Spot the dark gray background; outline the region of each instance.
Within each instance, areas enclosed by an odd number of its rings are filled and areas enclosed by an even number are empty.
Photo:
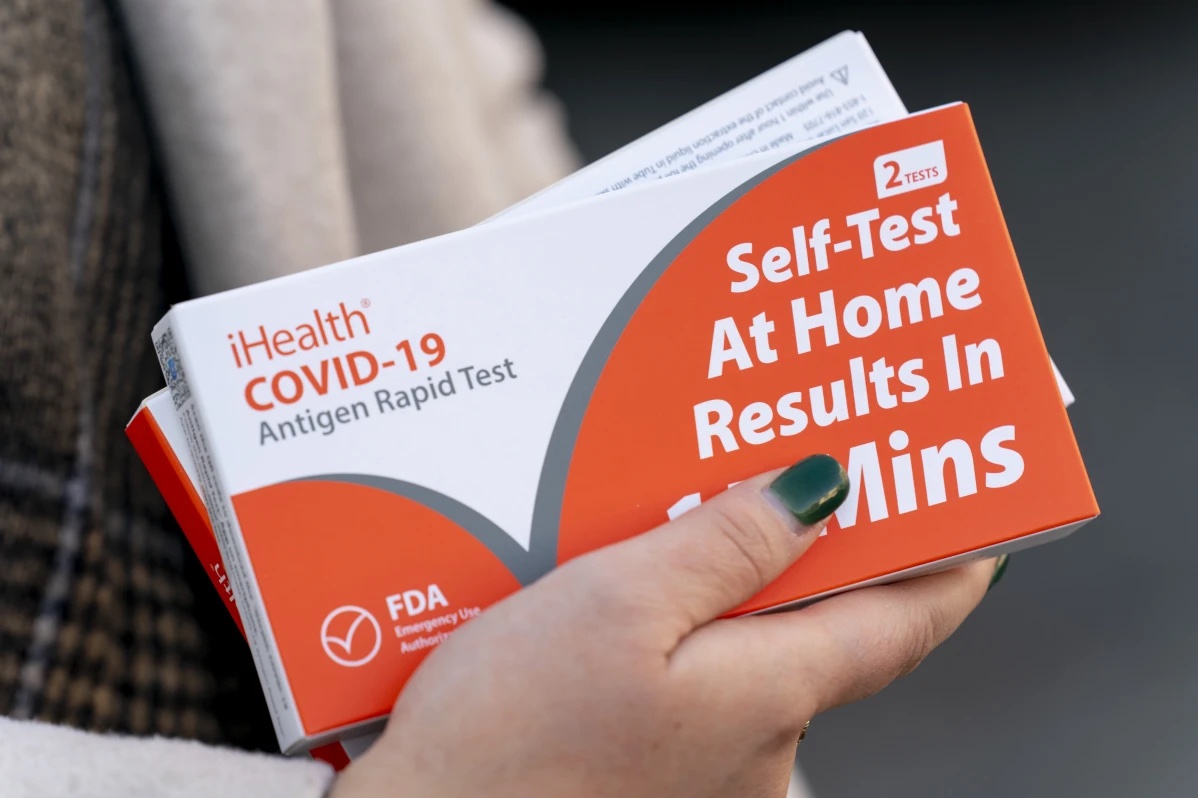
[[[588,159],[603,154],[844,28],[864,31],[905,102],[913,110],[960,99],[970,103],[1049,347],[1079,400],[1071,414],[1104,516],[1067,541],[1017,555],[1005,580],[964,629],[919,670],[878,697],[817,719],[801,759],[818,796],[1046,796],[1198,796],[1198,635],[1195,630],[1198,548],[1188,502],[1194,502],[1196,354],[1194,299],[1198,237],[1198,11],[1192,2],[1164,8],[959,6],[945,8],[737,3],[699,12],[698,3],[512,3],[538,28],[547,50],[548,84],[567,105],[575,138]]]

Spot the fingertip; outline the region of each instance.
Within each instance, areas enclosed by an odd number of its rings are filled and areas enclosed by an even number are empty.
[[[1009,555],[1004,553],[993,561],[993,565],[990,578],[987,587],[987,592],[993,589],[1001,580],[1006,572],[1009,560]]]
[[[805,529],[822,524],[841,506],[849,492],[849,481],[846,471],[836,459],[826,454],[816,454],[802,459],[779,474],[769,483],[764,492],[773,505],[790,514]]]
[[[1002,565],[1003,556],[989,557],[975,560],[954,570],[967,571],[971,574],[971,581],[988,587],[997,571]]]

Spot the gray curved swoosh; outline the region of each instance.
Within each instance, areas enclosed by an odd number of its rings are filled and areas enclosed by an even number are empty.
[[[614,349],[634,314],[659,279],[681,253],[713,220],[760,183],[799,160],[839,140],[843,135],[821,143],[772,165],[741,184],[703,211],[664,247],[633,282],[610,313],[585,355],[567,393],[550,438],[535,500],[529,548],[533,551],[550,550],[556,554],[566,480],[582,422],[598,381]]]
[[[526,551],[504,530],[488,518],[462,502],[432,489],[406,481],[366,474],[339,473],[309,476],[294,480],[294,482],[313,481],[340,482],[360,485],[380,490],[412,500],[438,513],[465,530],[482,544],[508,568],[521,585],[528,585],[555,566],[556,551]]]

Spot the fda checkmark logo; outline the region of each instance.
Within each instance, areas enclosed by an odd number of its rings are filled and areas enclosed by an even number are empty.
[[[324,620],[321,627],[321,640],[322,648],[332,661],[345,667],[359,667],[372,661],[380,650],[382,637],[380,625],[370,612],[358,606],[346,605],[333,610]]]

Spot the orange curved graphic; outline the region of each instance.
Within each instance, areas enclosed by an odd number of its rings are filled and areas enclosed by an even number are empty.
[[[1054,473],[1084,474],[1063,406],[1023,398],[1055,395],[1053,374],[967,112],[911,118],[901,124],[845,137],[793,162],[748,191],[696,234],[654,284],[632,316],[601,373],[580,426],[566,482],[557,550],[559,563],[663,523],[672,502],[699,491],[705,500],[735,481],[824,451],[845,462],[851,446],[875,442],[885,485],[888,517],[870,523],[862,496],[855,528],[841,530],[835,521],[808,556],[737,613],[765,608],[1010,539],[1012,529],[1032,533],[1057,508],[1076,507],[1078,519],[1094,514],[1085,480],[1054,481]],[[960,209],[961,231],[930,244],[863,259],[857,233],[844,219],[878,205],[870,164],[878,153],[931,141],[942,140],[953,170],[945,184],[883,200],[881,218],[895,214],[910,220],[949,191]],[[884,308],[886,290],[930,277],[942,287],[963,266],[980,274],[981,306],[967,310],[948,308],[938,317],[901,324],[858,340],[839,323],[839,343],[825,346],[823,333],[813,331],[811,351],[799,353],[792,316],[794,299],[817,313],[823,292],[833,291],[838,312],[860,294],[875,297]],[[1014,425],[1027,470],[1015,485],[984,490],[987,464],[976,459],[977,493],[951,497],[954,475],[948,466],[950,500],[929,506],[921,479],[920,451],[956,438],[968,443],[976,458],[980,439],[998,425]],[[857,357],[866,372],[881,358],[892,368],[917,357],[931,393],[919,401],[882,408],[867,381],[857,391],[869,394],[867,413],[857,410],[851,363]],[[941,338],[952,334],[961,345],[991,339],[1000,342],[1006,371],[1002,378],[950,392]],[[705,458],[698,445],[694,406],[709,400],[723,400],[735,414],[728,430],[734,449],[716,441]],[[714,321],[731,318],[750,352],[748,367],[728,361],[719,377],[709,377]],[[772,251],[775,279],[739,293],[730,288],[739,275],[728,267],[729,250],[747,242],[753,249],[742,257],[764,271],[763,260]],[[919,512],[899,513],[891,458],[911,454]],[[846,394],[849,418],[822,427],[814,421],[812,389],[821,390],[829,406],[838,380]],[[811,251],[801,252],[820,219],[832,220],[824,270]],[[747,332],[758,317],[774,325],[769,340],[777,359],[761,354]],[[805,426],[781,417],[787,401],[806,416]],[[871,222],[876,247],[880,221]]]
[[[487,548],[462,528],[426,506],[388,491],[348,482],[306,481],[279,483],[233,497],[264,604],[307,735],[386,715],[403,685],[432,649],[482,609],[519,588],[517,580]]]

